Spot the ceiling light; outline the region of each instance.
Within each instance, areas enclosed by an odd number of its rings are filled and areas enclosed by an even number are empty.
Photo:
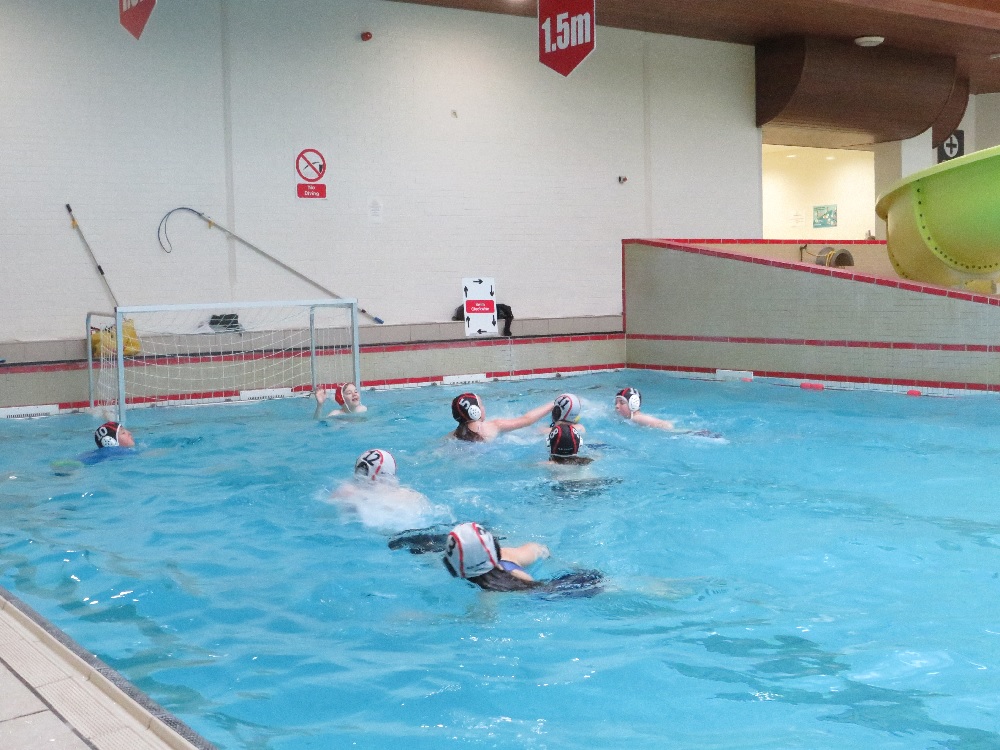
[[[995,53],[988,56],[988,60],[991,61],[995,61],[1000,60],[1000,53]]]
[[[864,47],[875,47],[880,45],[885,41],[885,37],[873,35],[871,36],[863,36],[855,38],[854,42],[857,46]]]

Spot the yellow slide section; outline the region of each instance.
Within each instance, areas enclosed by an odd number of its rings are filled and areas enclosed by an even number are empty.
[[[1000,277],[1000,147],[994,147],[951,160],[909,176],[880,197],[875,211],[887,224],[887,247],[891,263],[901,277],[917,281],[990,293]]]

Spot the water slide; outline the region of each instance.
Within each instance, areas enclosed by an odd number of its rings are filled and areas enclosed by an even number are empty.
[[[891,263],[901,278],[988,293],[993,292],[1000,275],[1000,145],[951,160],[909,176],[880,197],[877,202],[876,213],[887,222],[887,249]]]

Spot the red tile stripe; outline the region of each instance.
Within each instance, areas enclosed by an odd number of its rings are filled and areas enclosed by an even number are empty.
[[[541,345],[598,341],[624,341],[624,332],[507,338],[475,339],[431,342],[361,345],[361,354],[371,354],[482,347],[517,345]],[[292,351],[255,352],[250,355],[180,356],[151,356],[126,359],[126,367],[196,364],[241,361],[245,360],[308,357],[309,349]],[[0,364],[0,374],[24,374],[86,370],[86,361],[63,361],[47,363]],[[341,356],[350,354],[350,348],[338,347],[317,348],[317,356]]]
[[[1000,352],[1000,344],[959,344],[869,341],[835,340],[801,339],[760,337],[640,334],[628,334],[628,339],[659,341],[683,341],[688,342],[800,346],[863,348],[939,351],[994,353]]]
[[[410,351],[417,351],[505,346],[510,345],[538,345],[600,341],[615,341],[624,340],[625,336],[623,332],[580,334],[530,337],[475,339],[411,343],[378,344],[362,345],[361,354],[371,354]]]
[[[792,245],[860,245],[885,246],[886,242],[882,240],[826,240],[820,241],[813,239],[763,239],[729,238],[662,238],[657,240],[639,239],[630,239],[624,241],[631,243],[662,242],[689,244],[697,243],[702,244]]]
[[[935,285],[875,276],[843,269],[821,266],[813,264],[773,259],[699,247],[687,243],[699,243],[778,244],[779,241],[747,240],[719,240],[701,239],[677,241],[671,240],[629,239],[623,241],[623,248],[627,243],[725,259],[800,272],[823,275],[840,279],[875,285],[989,305],[1000,306],[1000,297],[965,292]],[[878,241],[839,241],[831,243],[812,242],[807,244],[885,244]]]
[[[810,373],[771,371],[753,371],[754,378],[777,378],[795,380],[835,382],[869,385],[900,386],[910,387],[915,386],[930,388],[1000,392],[1000,384],[993,384],[966,382],[922,380],[903,378],[886,378]],[[628,364],[629,369],[638,369],[662,371],[716,374],[716,368],[688,367],[670,365],[640,364],[632,362]]]

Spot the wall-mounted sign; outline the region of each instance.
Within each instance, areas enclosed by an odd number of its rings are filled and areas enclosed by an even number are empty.
[[[300,179],[306,181],[297,183],[297,198],[312,198],[325,199],[327,196],[325,184],[321,182],[325,176],[327,167],[326,160],[322,153],[315,149],[309,148],[302,150],[295,159],[295,167],[297,175]]]
[[[564,76],[568,76],[595,48],[596,35],[595,0],[538,0],[539,61]]]
[[[828,228],[837,226],[837,205],[813,206],[813,228]]]
[[[492,335],[498,335],[497,322],[494,279],[489,277],[479,277],[475,278],[462,278],[465,315],[465,335],[474,337]]]
[[[120,23],[134,38],[139,39],[155,5],[156,0],[118,0],[120,15]]]
[[[955,130],[948,138],[937,147],[937,162],[940,163],[965,155],[964,130]]]

